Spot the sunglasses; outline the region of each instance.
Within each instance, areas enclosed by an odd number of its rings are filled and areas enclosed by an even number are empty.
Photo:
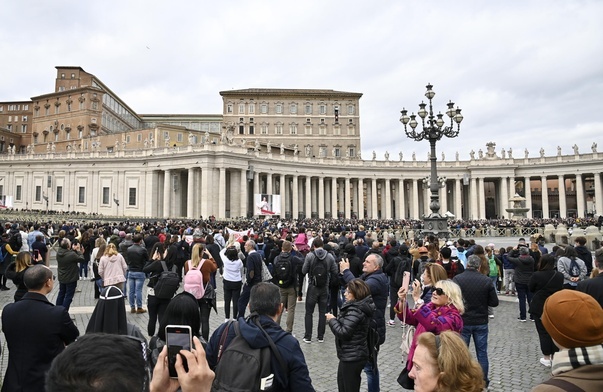
[[[445,293],[442,288],[436,287],[433,291],[439,296],[445,295]]]

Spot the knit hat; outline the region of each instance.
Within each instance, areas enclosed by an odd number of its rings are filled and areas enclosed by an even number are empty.
[[[603,343],[603,310],[598,302],[590,295],[574,290],[564,289],[553,294],[545,301],[543,314],[541,319],[542,323],[554,341],[564,348],[588,347]]]

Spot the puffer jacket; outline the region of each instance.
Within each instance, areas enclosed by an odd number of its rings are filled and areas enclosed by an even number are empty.
[[[515,257],[509,256],[508,260],[515,265],[515,274],[514,279],[515,283],[525,284],[525,285],[529,284],[529,280],[534,272],[535,262],[532,256],[526,255],[520,255],[519,257]]]
[[[371,295],[358,301],[350,301],[343,304],[339,316],[330,320],[329,325],[336,339],[336,345],[337,355],[340,361],[345,362],[364,361],[368,360],[367,335],[370,321],[375,310],[375,307]]]

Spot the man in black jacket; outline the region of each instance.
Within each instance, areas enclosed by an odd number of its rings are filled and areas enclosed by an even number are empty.
[[[579,258],[585,263],[587,270],[587,276],[590,276],[593,268],[593,260],[591,251],[586,247],[586,239],[583,235],[575,238],[575,246],[574,248]]]
[[[54,279],[52,271],[44,265],[36,265],[27,269],[24,275],[24,282],[29,290],[20,301],[5,306],[2,315],[2,328],[5,335],[9,352],[8,366],[3,382],[3,391],[44,391],[45,372],[50,368],[52,360],[64,350],[65,346],[73,342],[80,334],[64,306],[54,306],[46,297],[52,290],[54,286]]]
[[[578,283],[577,290],[588,294],[594,297],[603,309],[603,248],[599,248],[595,253],[595,262],[599,272],[599,275],[594,278],[584,280]]]
[[[145,313],[146,311],[142,306],[142,290],[146,277],[143,269],[149,258],[147,251],[142,245],[142,234],[136,234],[133,238],[133,244],[127,249],[128,275],[129,292],[128,297],[131,309],[131,313]]]
[[[464,325],[461,335],[469,347],[472,336],[475,344],[477,359],[483,371],[486,387],[489,383],[488,374],[489,366],[487,350],[488,336],[488,306],[495,307],[499,304],[495,289],[490,278],[478,271],[481,261],[479,257],[475,255],[470,255],[467,261],[467,266],[464,272],[454,277],[453,281],[457,283],[461,289],[465,303],[465,311],[462,316]]]

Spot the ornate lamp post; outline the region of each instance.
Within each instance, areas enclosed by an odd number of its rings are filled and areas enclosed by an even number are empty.
[[[432,100],[436,94],[429,83],[425,95],[429,102],[429,110],[426,110],[427,104],[422,101],[419,105],[419,109],[417,113],[421,119],[422,125],[422,131],[416,131],[418,124],[415,114],[407,115],[408,111],[404,108],[402,110],[400,120],[404,127],[406,136],[416,141],[429,140],[431,150],[430,155],[431,167],[431,171],[429,183],[429,188],[431,192],[430,203],[431,214],[424,217],[424,235],[431,234],[441,237],[448,237],[448,231],[447,218],[442,216],[439,212],[440,207],[438,189],[443,185],[437,175],[436,154],[436,143],[444,136],[451,138],[458,136],[460,129],[460,124],[463,119],[460,108],[454,108],[454,103],[449,101],[446,113],[450,119],[450,125],[446,126],[441,112],[436,115],[433,114]],[[454,124],[457,123],[456,130]]]

